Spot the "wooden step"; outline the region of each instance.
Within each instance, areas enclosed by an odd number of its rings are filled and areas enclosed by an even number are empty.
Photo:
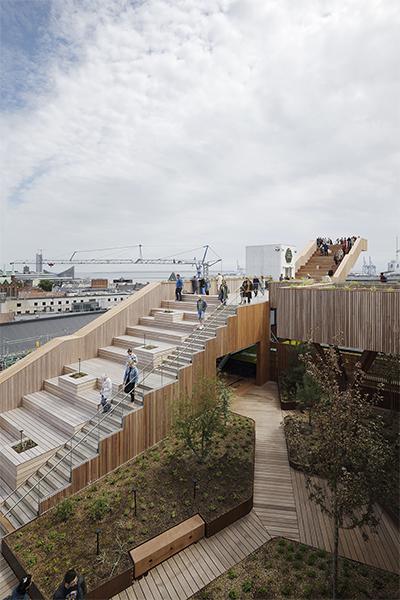
[[[23,399],[23,406],[41,418],[51,426],[55,426],[69,436],[71,436],[85,424],[92,416],[91,412],[80,410],[75,406],[70,405],[59,397],[53,395],[47,391],[41,391],[26,395]]]
[[[128,327],[127,331],[129,335],[142,336],[142,340],[146,336],[146,340],[155,340],[163,342],[167,342],[176,345],[180,344],[187,336],[184,332],[176,332],[168,329],[151,327],[151,328],[138,325],[134,327]]]
[[[157,321],[156,317],[140,317],[139,324],[144,326],[149,327],[161,328],[165,330],[170,330],[179,332],[181,331],[190,334],[193,330],[196,325],[194,322],[185,322],[183,321],[170,323]]]

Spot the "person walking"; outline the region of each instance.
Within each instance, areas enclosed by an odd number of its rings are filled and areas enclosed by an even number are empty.
[[[263,275],[261,275],[259,281],[259,289],[260,293],[264,296],[265,290],[265,283]]]
[[[177,274],[176,285],[175,291],[176,297],[176,301],[182,301],[182,294],[183,284],[184,286],[183,280],[180,275],[181,274]]]
[[[28,590],[31,584],[32,579],[31,575],[27,575],[21,578],[17,586],[13,591],[11,595],[5,600],[29,600],[30,597],[28,593]]]
[[[198,294],[198,280],[197,275],[194,275],[191,280],[192,289],[192,293],[194,294]]]
[[[111,408],[111,404],[110,399],[112,392],[112,383],[111,379],[107,374],[103,374],[101,379],[101,383],[100,398],[101,398],[100,403],[103,408],[103,413],[108,412]]]
[[[223,305],[227,305],[226,304],[228,297],[229,290],[225,279],[223,278],[222,282],[219,289],[219,294],[218,296],[220,301]]]
[[[252,284],[253,283],[254,296],[257,297],[260,285],[260,281],[258,277],[256,276],[254,276],[253,280]]]
[[[87,588],[85,580],[83,576],[78,575],[75,569],[69,569],[65,575],[62,583],[56,591],[53,596],[53,600],[84,600],[87,592]]]
[[[246,298],[249,305],[251,303],[252,295],[253,284],[252,283],[248,277],[246,277],[243,282],[242,285],[244,293],[244,301],[246,304]]]
[[[206,277],[205,280],[205,294],[208,295],[209,295],[211,286],[211,283],[208,277]]]
[[[133,360],[129,360],[127,364],[125,370],[123,380],[123,391],[130,394],[131,403],[135,401],[135,388],[139,378],[139,372]]]
[[[204,325],[203,325],[205,314],[207,308],[207,304],[205,300],[200,296],[199,296],[196,304],[199,321],[200,324],[199,329],[203,329]]]
[[[127,361],[126,365],[129,361],[133,361],[136,366],[138,362],[137,355],[133,353],[132,349],[130,348],[128,348],[127,353]]]
[[[223,275],[222,277],[221,273],[218,273],[216,278],[217,294],[219,294],[220,289],[223,279]]]
[[[203,295],[206,293],[206,281],[204,277],[201,277],[199,280],[200,294],[204,294]]]

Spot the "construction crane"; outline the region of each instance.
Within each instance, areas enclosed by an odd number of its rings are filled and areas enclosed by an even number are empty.
[[[192,259],[174,257],[172,256],[160,258],[143,258],[143,244],[134,246],[116,247],[91,250],[75,250],[69,259],[41,259],[45,263],[51,268],[56,264],[78,265],[88,264],[86,265],[99,264],[120,264],[124,265],[133,264],[164,265],[190,265],[195,266],[198,276],[209,277],[209,268],[222,261],[222,260],[209,245],[202,246],[179,254],[186,254],[195,250],[202,250],[203,254],[201,259],[194,258]],[[87,259],[75,258],[78,253],[122,249],[128,248],[139,248],[139,257],[135,258],[91,258]],[[24,261],[13,261],[10,263],[15,271],[15,265],[24,265],[37,264],[33,261],[26,260]],[[213,252],[217,258],[206,260],[209,250]]]

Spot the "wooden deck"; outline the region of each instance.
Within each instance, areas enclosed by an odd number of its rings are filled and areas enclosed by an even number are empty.
[[[252,382],[241,382],[235,388],[236,396],[232,405],[234,411],[252,418],[256,421],[256,456],[254,508],[250,514],[213,537],[206,539],[176,555],[151,571],[147,577],[135,582],[133,586],[116,596],[113,600],[181,600],[186,599],[252,552],[263,543],[274,536],[284,536],[330,551],[332,547],[332,529],[329,519],[308,500],[304,476],[289,467],[285,440],[281,424],[282,418],[275,384],[269,383],[257,388]],[[344,556],[391,571],[399,571],[399,535],[397,529],[388,516],[384,514],[376,534],[370,534],[369,540],[365,541],[360,530],[341,532],[340,554]]]

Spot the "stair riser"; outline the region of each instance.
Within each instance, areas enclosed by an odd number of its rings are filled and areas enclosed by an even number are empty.
[[[33,401],[25,397],[24,396],[23,402],[23,406],[34,414],[39,417],[51,427],[55,427],[63,432],[69,436],[72,436],[79,429],[81,425],[74,426],[64,420],[51,410],[46,410],[44,407],[37,404]]]

